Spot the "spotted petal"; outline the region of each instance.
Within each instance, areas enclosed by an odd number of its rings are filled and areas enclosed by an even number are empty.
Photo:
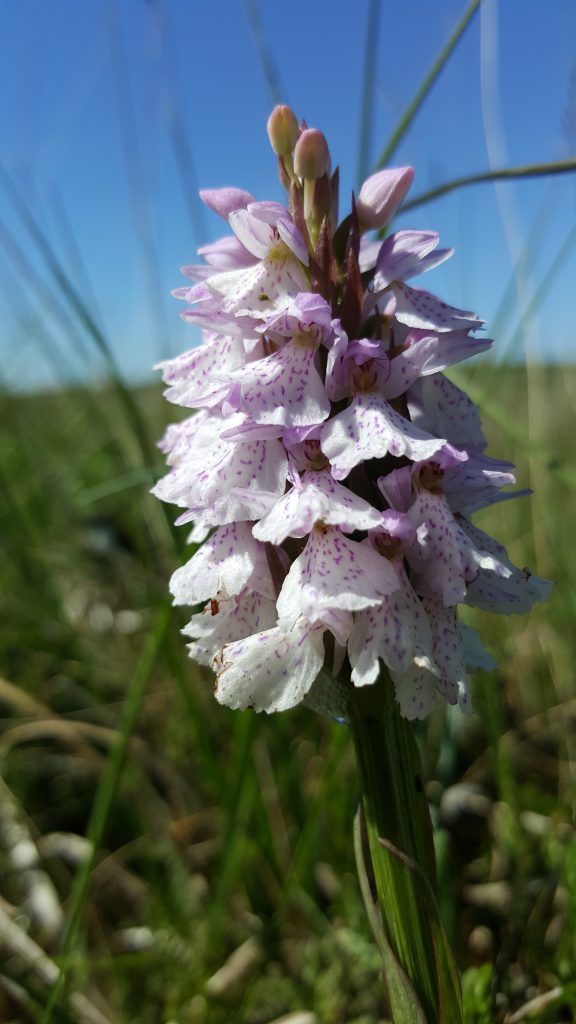
[[[399,587],[399,580],[389,562],[370,547],[350,540],[335,527],[316,527],[311,533],[305,550],[293,563],[278,598],[279,625],[283,628],[290,628],[301,614],[311,622],[323,622],[331,628],[342,642],[342,617],[333,615],[334,611],[353,611],[379,604],[386,595]]]
[[[407,577],[401,562],[392,563],[398,578],[398,587],[377,606],[354,613],[354,626],[348,641],[348,652],[352,670],[352,680],[356,687],[375,683],[380,670],[380,659],[384,662],[390,670],[399,673],[407,672],[416,657],[431,656],[432,646],[432,636],[426,614]]]
[[[259,424],[275,424],[291,427],[314,425],[326,419],[330,411],[330,406],[321,377],[315,367],[315,351],[290,342],[270,356],[251,363],[222,377],[232,384],[227,398],[230,406],[250,416],[251,420]]]
[[[205,284],[220,301],[221,314],[241,315],[260,319],[268,317],[270,313],[283,308],[292,297],[306,289],[306,283],[301,264],[287,249],[286,256],[278,259],[265,258],[252,267],[218,273],[207,279]]]
[[[242,338],[216,335],[211,337],[203,344],[171,360],[158,364],[163,371],[163,379],[169,386],[164,397],[176,404],[194,408],[199,401],[211,401],[215,403],[222,399],[227,389],[215,375],[217,372],[234,371],[246,363],[246,355]]]
[[[189,448],[167,476],[160,480],[153,490],[157,497],[189,509],[191,514],[186,519],[200,517],[203,521],[212,525],[221,525],[234,521],[257,519],[258,515],[251,509],[248,495],[250,491],[272,493],[280,497],[284,491],[287,474],[287,458],[281,443],[276,439],[252,441],[248,443],[226,440],[219,436],[210,435],[210,429],[222,429],[228,420],[211,416],[209,423],[203,422],[206,445],[192,441]],[[242,492],[242,498],[235,492],[235,487]]]
[[[483,450],[486,445],[486,440],[482,431],[478,409],[466,394],[445,376],[440,374],[415,381],[408,394],[408,402],[411,418],[420,428],[445,437],[454,444]]]
[[[210,602],[203,611],[193,616],[182,632],[195,640],[188,645],[190,657],[201,664],[210,665],[225,645],[271,627],[276,623],[276,610],[274,601],[258,593],[245,589],[237,595],[228,598],[219,596]]]
[[[460,310],[445,303],[430,293],[421,289],[414,289],[407,285],[400,282],[396,282],[392,285],[396,301],[394,314],[397,320],[409,327],[442,332],[465,329],[478,329],[484,325],[484,321],[472,312]]]
[[[438,671],[432,663],[425,659],[420,662],[413,662],[409,669],[403,673],[390,672],[395,686],[396,698],[399,705],[401,714],[409,720],[421,719],[426,717],[433,709],[437,701],[437,691]]]
[[[321,629],[312,627],[302,618],[288,632],[275,627],[230,644],[225,647],[215,666],[218,674],[216,696],[219,702],[233,708],[252,708],[257,711],[273,712],[286,710],[301,702],[310,689],[323,665],[324,659],[324,647]]]
[[[413,461],[430,460],[448,445],[445,439],[433,437],[416,427],[392,408],[390,404],[378,393],[358,393],[349,406],[333,418],[324,426],[321,437],[322,450],[331,462],[333,475],[337,480],[344,479],[353,468],[365,459],[381,458],[389,454],[396,456],[406,456]]]
[[[435,595],[446,605],[456,605],[465,599],[468,584],[478,575],[480,567],[505,577],[510,571],[507,566],[482,544],[481,537],[478,545],[468,536],[454,516],[444,496],[421,489],[408,513],[416,529],[418,541],[406,550],[406,557],[413,571],[414,585],[418,593],[425,595]]]
[[[314,471],[305,473],[295,486],[280,498],[253,529],[254,536],[279,546],[288,536],[300,538],[308,535],[313,529],[315,523],[321,520],[327,525],[339,526],[344,532],[373,529],[382,522],[382,514],[367,502],[334,480],[329,471]]]
[[[481,543],[493,553],[494,557],[507,567],[508,575],[503,577],[484,569],[479,572],[476,579],[469,585],[465,603],[484,610],[507,614],[521,614],[529,611],[535,603],[545,600],[550,594],[553,584],[549,581],[532,574],[527,568],[519,569],[510,562],[503,546],[470,523],[463,519],[462,524],[469,536],[478,543],[478,534],[482,538]]]
[[[459,629],[455,607],[446,607],[438,600],[427,598],[423,600],[433,636],[433,659],[440,673],[437,682],[438,692],[451,704],[461,703],[466,708],[468,704],[468,683],[462,639]]]
[[[402,230],[389,235],[383,243],[379,253],[374,285],[376,291],[382,290],[396,280],[402,281],[431,269],[448,259],[453,253],[453,249],[437,250],[439,236],[436,232],[424,231]]]
[[[219,594],[230,596],[237,594],[247,586],[272,599],[276,597],[264,545],[257,542],[252,535],[251,524],[244,522],[226,524],[218,528],[185,565],[176,570],[170,581],[170,589],[176,605],[192,605],[201,603]]]

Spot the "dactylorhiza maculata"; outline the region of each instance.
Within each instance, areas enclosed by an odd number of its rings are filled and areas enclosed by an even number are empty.
[[[512,464],[488,457],[476,406],[442,371],[490,347],[492,342],[474,334],[485,325],[476,314],[458,309],[406,282],[450,258],[452,250],[438,248],[439,236],[431,231],[399,230],[378,241],[372,235],[389,224],[414,178],[412,168],[383,170],[367,180],[338,228],[338,175],[330,173],[328,148],[321,132],[298,125],[289,107],[275,108],[267,129],[289,197],[286,205],[257,199],[235,187],[200,192],[207,206],[226,221],[227,235],[199,250],[203,263],[183,269],[192,284],[175,292],[186,304],[183,319],[202,328],[203,344],[162,365],[169,401],[196,411],[168,429],[160,445],[172,468],[153,490],[158,497],[184,509],[178,523],[193,523],[191,542],[202,546],[172,577],[171,590],[177,605],[200,606],[185,629],[192,659],[215,668],[217,700],[231,707],[274,712],[308,701],[336,714],[343,709],[343,687],[373,685],[384,665],[393,681],[400,710],[409,720],[427,715],[439,699],[469,709],[467,671],[494,665],[477,635],[457,622],[460,603],[503,614],[524,612],[547,595],[550,584],[511,564],[503,547],[470,521],[476,510],[516,495],[501,490],[515,481]]]

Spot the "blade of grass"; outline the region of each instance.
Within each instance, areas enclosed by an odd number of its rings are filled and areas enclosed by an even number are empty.
[[[254,712],[245,711],[237,714],[234,724],[232,754],[229,770],[223,783],[228,794],[226,819],[222,838],[221,851],[210,908],[208,933],[212,947],[209,953],[218,948],[225,922],[224,906],[232,884],[242,870],[242,850],[257,793],[257,782],[252,760],[252,747],[261,724]]]
[[[150,464],[154,456],[154,452],[143,417],[130,389],[126,386],[107,338],[97,323],[57,257],[55,252],[29,208],[15,187],[5,169],[0,166],[0,180],[14,207],[63,298],[100,353],[124,407],[146,463]]]
[[[205,207],[198,195],[199,187],[197,169],[193,146],[187,126],[187,119],[179,113],[186,110],[185,92],[182,87],[179,58],[170,25],[170,9],[168,5],[154,4],[151,8],[151,14],[155,19],[160,49],[162,72],[164,79],[163,112],[163,120],[172,148],[177,172],[180,178],[183,197],[188,213],[193,236],[198,247],[203,243],[207,234]]]
[[[410,104],[405,111],[385,148],[382,152],[376,164],[377,169],[386,166],[406,133],[436,80],[440,74],[476,12],[480,6],[481,0],[472,0],[441,50]]]
[[[287,92],[282,82],[270,47],[266,37],[257,0],[243,0],[242,5],[251,30],[258,55],[270,96],[272,104],[277,105],[283,102],[287,103]]]
[[[357,180],[359,188],[367,175],[369,164],[375,90],[376,58],[379,34],[380,12],[380,0],[369,0],[363,65],[364,71],[360,116],[360,129]]]
[[[144,179],[144,162],[142,158],[140,140],[132,97],[132,89],[121,21],[121,6],[112,0],[104,4],[110,49],[110,59],[114,89],[132,218],[138,242],[138,250],[142,261],[151,318],[162,346],[162,359],[170,355],[170,334],[163,303],[160,269],[150,206],[150,194]],[[149,127],[153,120],[154,110],[147,109],[143,124]]]
[[[91,846],[90,854],[83,863],[76,880],[71,897],[71,905],[62,942],[62,964],[58,978],[50,993],[41,1024],[51,1024],[55,1010],[59,1008],[63,994],[68,972],[67,960],[73,949],[80,929],[82,913],[89,890],[92,872],[103,838],[109,816],[120,781],[128,744],[152,669],[168,628],[170,617],[170,605],[166,602],[159,606],[154,625],[145,643],[137,666],[129,685],[118,737],[103,772],[92,807],[87,833]]]
[[[144,465],[149,466],[156,462],[156,451],[149,434],[148,425],[133,391],[124,380],[113,353],[112,348],[104,332],[99,326],[62,265],[49,241],[41,230],[39,224],[4,168],[0,164],[0,180],[17,214],[56,285],[57,289],[78,322],[92,341],[101,356],[137,444]],[[160,503],[163,518],[176,549],[180,551],[182,547],[181,537],[174,526],[171,513],[165,503]]]
[[[401,206],[400,211],[405,212],[434,200],[461,188],[476,184],[505,180],[511,180],[540,177],[576,172],[576,159],[571,158],[564,160],[545,163],[503,168],[457,178],[431,189],[416,196]]]
[[[102,322],[103,318],[99,309],[97,298],[87,269],[82,251],[75,234],[74,229],[69,217],[62,197],[57,187],[52,185],[49,195],[49,205],[53,220],[61,240],[62,248],[66,258],[70,275],[74,274],[81,280],[83,292],[89,299],[95,318]]]

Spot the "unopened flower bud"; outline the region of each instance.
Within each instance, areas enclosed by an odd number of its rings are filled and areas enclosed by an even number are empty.
[[[316,129],[305,129],[300,136],[296,144],[294,155],[294,168],[297,175],[301,178],[307,180],[316,180],[329,172],[330,164],[330,156],[328,146],[323,133]]]
[[[267,123],[267,131],[272,148],[277,155],[283,157],[291,157],[299,132],[299,127],[295,114],[288,105],[277,105],[272,112]]]
[[[411,167],[386,169],[376,173],[367,179],[362,186],[356,202],[356,207],[361,229],[379,229],[389,223],[412,183],[414,171]]]

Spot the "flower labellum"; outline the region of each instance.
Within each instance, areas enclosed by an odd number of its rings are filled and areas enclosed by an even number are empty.
[[[231,235],[199,250],[204,262],[185,270],[195,283],[177,293],[187,304],[182,317],[204,329],[201,345],[162,365],[169,400],[193,410],[189,418],[169,428],[160,445],[171,468],[153,489],[157,496],[181,507],[180,522],[195,522],[190,542],[205,542],[172,577],[174,602],[195,607],[186,631],[192,656],[216,670],[216,699],[232,707],[274,712],[313,700],[321,685],[323,710],[342,716],[342,693],[373,685],[383,670],[391,677],[401,714],[410,719],[424,717],[441,700],[469,709],[467,670],[493,664],[477,637],[458,623],[458,605],[465,604],[506,614],[523,612],[547,596],[551,584],[513,566],[502,547],[470,521],[476,509],[526,493],[502,491],[514,481],[510,464],[489,458],[474,403],[444,375],[445,369],[492,344],[475,334],[484,324],[474,313],[454,308],[406,280],[443,262],[453,251],[438,248],[438,235],[428,231],[400,230],[381,243],[358,235],[388,225],[413,181],[412,167],[382,170],[362,184],[353,212],[339,233],[349,230],[345,245],[332,246],[337,176],[330,177],[330,152],[321,131],[302,128],[289,106],[276,106],[268,121],[268,133],[289,198],[289,205],[257,200],[238,187],[202,191],[207,206],[230,223]]]

